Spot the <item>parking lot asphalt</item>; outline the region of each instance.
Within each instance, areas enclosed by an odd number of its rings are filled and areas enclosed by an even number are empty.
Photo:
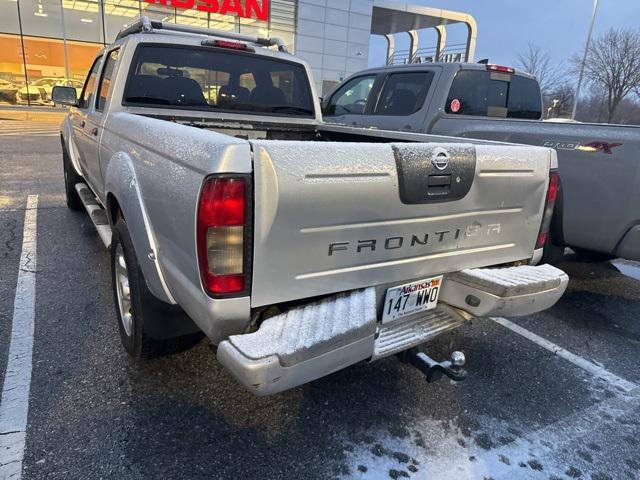
[[[356,365],[280,395],[262,398],[246,393],[218,363],[207,341],[182,354],[140,364],[130,361],[120,346],[110,284],[108,256],[86,214],[68,211],[64,204],[60,146],[56,136],[3,136],[0,130],[0,381],[4,380],[13,318],[27,195],[38,195],[35,327],[29,409],[22,479],[171,478],[246,479],[403,478],[426,479],[640,479],[640,368],[640,267],[631,262],[582,263],[570,255],[560,267],[572,276],[567,293],[555,307],[540,314],[508,320],[525,329],[519,333],[489,319],[478,319],[425,345],[430,354],[441,359],[457,348],[467,354],[469,379],[457,384],[447,381],[427,385],[418,371],[394,358]],[[537,338],[553,343],[542,347]]]

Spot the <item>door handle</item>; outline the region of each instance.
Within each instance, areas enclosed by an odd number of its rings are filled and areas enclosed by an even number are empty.
[[[81,128],[84,128],[85,126],[85,121],[83,120],[81,120],[80,123]]]
[[[97,136],[98,132],[98,129],[99,128],[95,127],[91,130],[91,134],[95,136]]]

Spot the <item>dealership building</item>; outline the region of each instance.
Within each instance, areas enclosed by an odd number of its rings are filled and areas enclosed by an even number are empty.
[[[80,88],[95,55],[105,45],[113,41],[120,30],[144,14],[154,20],[263,36],[278,36],[284,40],[290,51],[307,60],[313,69],[318,91],[324,94],[343,78],[370,65],[369,55],[371,35],[379,35],[386,39],[386,60],[383,55],[376,63],[426,62],[435,60],[456,61],[472,60],[475,47],[476,25],[472,16],[463,13],[407,4],[390,0],[32,0],[0,0],[0,104],[49,105],[52,85],[66,83]],[[447,44],[447,26],[456,23],[465,26],[465,40],[457,44]],[[434,40],[427,46],[419,45],[420,31],[426,29],[434,33]],[[395,47],[401,43],[407,45],[403,50]],[[399,44],[399,35],[404,38]]]

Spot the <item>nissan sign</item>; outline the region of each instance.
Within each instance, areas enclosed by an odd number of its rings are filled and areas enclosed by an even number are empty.
[[[269,0],[145,0],[147,3],[160,5],[178,9],[195,9],[203,12],[216,13],[222,15],[234,15],[244,18],[252,18],[265,21],[269,20]]]

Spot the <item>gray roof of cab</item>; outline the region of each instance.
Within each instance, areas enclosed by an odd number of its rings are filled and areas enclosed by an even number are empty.
[[[429,67],[436,66],[448,69],[459,70],[457,69],[474,70],[486,70],[486,64],[482,63],[452,62],[427,62],[425,63],[413,63],[393,65],[388,65],[377,67],[373,67],[363,70],[349,76],[359,75],[369,73],[374,73],[407,69],[419,69],[422,67],[428,68]],[[529,78],[535,78],[535,76],[522,70],[514,69],[514,75],[523,76]]]

